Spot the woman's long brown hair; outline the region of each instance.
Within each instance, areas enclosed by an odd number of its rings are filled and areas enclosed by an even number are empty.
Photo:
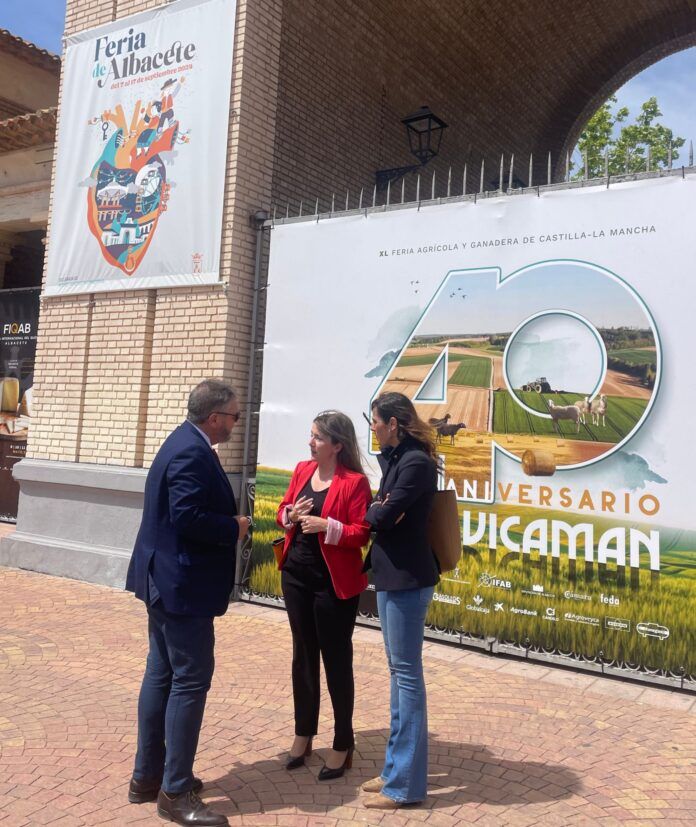
[[[380,418],[387,424],[393,416],[398,424],[398,435],[400,440],[409,435],[419,443],[423,449],[435,462],[439,462],[439,457],[437,452],[435,432],[429,424],[420,419],[411,400],[403,394],[396,392],[384,392],[372,401],[372,411],[376,410]]]
[[[337,456],[337,461],[347,469],[364,474],[361,456],[353,423],[348,416],[339,411],[329,410],[320,413],[315,417],[314,422],[320,432],[331,440],[332,444],[340,443],[342,447]]]

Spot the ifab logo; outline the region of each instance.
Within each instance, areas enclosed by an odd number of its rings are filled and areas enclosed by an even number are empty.
[[[31,331],[31,324],[27,322],[23,323],[5,323],[3,326],[3,335],[14,335],[30,333]]]
[[[493,576],[486,572],[482,572],[479,576],[478,584],[486,588],[500,588],[510,590],[511,588],[511,581],[500,579]]]

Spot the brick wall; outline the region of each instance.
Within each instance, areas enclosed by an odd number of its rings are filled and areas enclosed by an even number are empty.
[[[337,210],[345,207],[346,190],[350,191],[350,206],[357,206],[361,188],[366,201],[372,201],[375,170],[415,164],[401,119],[425,104],[449,125],[443,136],[440,155],[422,172],[421,191],[427,198],[435,171],[438,195],[445,195],[449,165],[454,167],[453,193],[460,193],[463,166],[466,160],[480,162],[480,155],[469,158],[472,125],[454,80],[459,75],[460,51],[452,48],[452,33],[460,27],[466,15],[459,3],[403,2],[396,0],[347,0],[331,3],[315,0],[285,0],[284,11],[273,196],[282,210],[288,200],[295,215],[300,197],[305,200],[305,209],[313,210],[318,196],[321,209],[328,209],[335,191]],[[416,175],[405,178],[407,201],[415,197]],[[392,191],[392,199],[401,197],[401,180]],[[470,163],[471,181],[476,176]]]
[[[30,433],[29,457],[131,466],[148,466],[165,435],[184,418],[186,397],[192,386],[206,376],[218,376],[234,383],[244,404],[250,350],[255,234],[248,216],[270,202],[280,33],[280,0],[238,0],[236,30],[230,33],[235,43],[221,250],[221,284],[205,287],[119,292],[43,299],[36,367],[36,416]],[[158,0],[129,0],[92,2],[69,0],[66,17],[66,35],[161,4]],[[241,422],[232,441],[221,449],[222,462],[230,469],[238,469],[242,463],[244,430]]]
[[[442,187],[448,166],[464,156],[459,113],[452,108],[449,80],[453,67],[441,55],[442,32],[423,21],[415,8],[389,0],[369,4],[360,0],[329,4],[308,0],[240,0],[237,14],[221,251],[222,284],[209,287],[98,294],[68,299],[44,298],[37,358],[37,415],[29,443],[29,456],[131,466],[148,465],[165,435],[182,419],[188,390],[204,376],[222,376],[234,384],[245,404],[250,349],[256,233],[248,218],[258,209],[288,200],[321,198],[325,208],[331,191],[341,192],[338,203],[344,205],[346,187],[351,188],[351,203],[356,203],[360,186],[371,199],[375,168],[412,163],[400,118],[425,102],[450,124],[440,157],[428,170],[437,169]],[[159,0],[115,0],[111,2],[68,1],[66,35],[158,4]],[[226,468],[238,470],[243,460],[243,420],[220,455]],[[410,46],[419,36],[422,47],[416,61]],[[429,190],[429,176],[421,185]]]
[[[310,210],[318,197],[325,211],[335,191],[337,209],[344,207],[347,188],[354,207],[362,188],[365,203],[371,202],[375,170],[412,163],[401,118],[424,103],[448,123],[439,157],[427,167],[420,185],[423,197],[429,197],[432,172],[437,173],[437,195],[446,194],[448,168],[453,170],[452,193],[459,194],[464,163],[468,164],[469,188],[478,187],[481,159],[486,158],[486,185],[498,179],[501,150],[517,153],[517,174],[525,181],[529,150],[545,175],[547,150],[556,146],[555,164],[575,119],[592,96],[652,47],[693,29],[696,11],[686,10],[674,0],[617,0],[612,17],[602,18],[597,0],[581,0],[560,17],[552,0],[538,0],[532,14],[525,5],[495,0],[444,3],[440,0],[239,0],[234,40],[235,46],[221,246],[221,284],[210,287],[44,299],[40,324],[36,391],[38,414],[29,441],[29,456],[147,467],[162,439],[182,417],[189,388],[205,375],[223,376],[235,385],[246,408],[256,234],[248,219],[256,210],[290,202],[295,213],[301,198]],[[158,5],[161,0],[67,0],[67,34]],[[220,454],[228,470],[241,468],[244,427],[240,426]],[[415,177],[407,180],[406,198],[414,198]],[[401,198],[398,183],[391,198]]]

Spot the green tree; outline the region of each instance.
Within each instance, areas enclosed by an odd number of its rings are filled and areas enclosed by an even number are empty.
[[[673,163],[678,157],[678,149],[684,145],[685,139],[674,135],[672,130],[654,121],[662,116],[656,97],[651,97],[642,104],[640,112],[633,123],[627,122],[630,114],[626,106],[613,111],[618,99],[612,95],[592,116],[581,134],[576,148],[583,160],[571,166],[578,170],[572,177],[577,180],[584,177],[585,156],[588,164],[588,177],[602,177],[605,173],[605,153],[608,153],[608,171],[612,175],[646,171],[648,148],[650,149],[650,169],[668,166],[670,150]]]

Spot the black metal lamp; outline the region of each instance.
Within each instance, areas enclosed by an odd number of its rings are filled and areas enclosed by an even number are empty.
[[[404,118],[402,122],[406,127],[411,153],[419,160],[418,164],[388,169],[378,170],[376,174],[376,182],[378,189],[384,189],[389,183],[400,179],[403,175],[416,170],[424,166],[438,154],[443,132],[448,125],[431,111],[429,107],[424,105],[419,109]]]
[[[419,160],[421,165],[425,165],[438,154],[443,132],[447,127],[446,123],[432,112],[429,107],[423,106],[415,112],[402,119],[402,123],[406,126],[411,152]]]

